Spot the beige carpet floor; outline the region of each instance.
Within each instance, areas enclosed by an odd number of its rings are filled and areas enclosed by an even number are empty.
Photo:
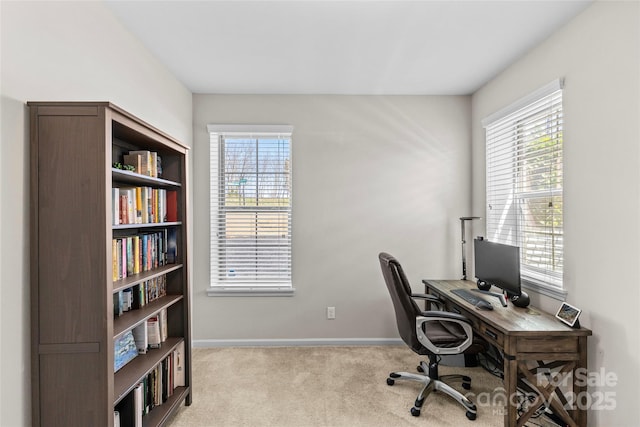
[[[360,346],[356,347],[286,347],[193,349],[193,403],[190,407],[183,406],[169,422],[169,427],[324,427],[459,426],[482,427],[503,425],[502,408],[493,406],[489,397],[494,389],[502,387],[501,381],[481,368],[440,367],[440,374],[463,373],[473,378],[470,392],[462,389],[458,382],[453,387],[468,394],[479,409],[476,421],[468,421],[464,409],[456,402],[442,393],[432,393],[426,400],[420,417],[413,417],[409,412],[420,389],[420,384],[412,381],[397,381],[393,387],[386,384],[387,374],[392,371],[415,371],[420,358],[404,346],[387,346],[371,347]]]

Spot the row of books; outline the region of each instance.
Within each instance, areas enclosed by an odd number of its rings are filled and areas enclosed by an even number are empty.
[[[137,384],[129,396],[125,397],[114,409],[114,427],[143,427],[143,417],[155,408],[166,402],[173,394],[175,389],[180,386],[185,386],[184,363],[184,341],[167,357],[163,360]]]
[[[134,167],[134,172],[143,175],[157,178],[162,176],[162,162],[160,157],[157,152],[142,150],[137,150],[135,151],[130,151],[123,156],[123,163]]]
[[[138,354],[146,354],[149,349],[160,348],[163,342],[165,342],[168,336],[167,313],[166,309],[162,309],[156,316],[151,317],[144,322],[133,329],[133,334]]]
[[[178,221],[177,206],[177,191],[147,187],[137,186],[139,187],[112,187],[112,221],[113,225],[126,224],[144,224],[168,222],[174,222]]]
[[[155,300],[166,295],[166,274],[158,277],[144,281],[136,285],[113,294],[114,302],[114,317],[119,317],[125,312],[132,310],[141,308]]]
[[[170,227],[155,232],[138,234],[129,236],[117,237],[112,239],[112,280],[116,281],[142,272],[151,270],[167,264],[172,264],[176,263],[177,257],[177,229]]]
[[[114,341],[114,373],[119,370],[132,360],[139,354],[146,354],[149,349],[153,349],[160,348],[163,342],[165,342],[168,336],[167,312],[164,308],[155,316],[149,318],[132,330],[127,331]]]

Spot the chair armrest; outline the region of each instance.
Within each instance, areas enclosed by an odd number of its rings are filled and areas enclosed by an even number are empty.
[[[411,297],[415,299],[420,299],[436,305],[438,309],[442,310],[444,308],[443,301],[441,300],[437,297],[433,295],[429,294],[412,294]]]
[[[473,343],[473,332],[470,322],[463,316],[456,313],[442,312],[424,312],[423,315],[416,318],[416,332],[418,340],[426,348],[434,354],[439,355],[453,355],[462,353]],[[462,327],[466,335],[466,339],[459,345],[455,347],[440,347],[434,344],[426,335],[423,329],[423,325],[429,322],[449,322],[458,324]],[[426,325],[427,330],[430,325]]]
[[[471,325],[471,321],[466,317],[464,315],[452,312],[442,311],[426,311],[422,312],[422,316],[430,318],[438,318],[438,320],[454,320],[467,323],[467,324]]]

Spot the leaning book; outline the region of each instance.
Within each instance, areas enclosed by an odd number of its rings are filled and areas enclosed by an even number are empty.
[[[133,335],[132,331],[128,331],[114,341],[114,370],[116,372],[138,355],[138,350]]]

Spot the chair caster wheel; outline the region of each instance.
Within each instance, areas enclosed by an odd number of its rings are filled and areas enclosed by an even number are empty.
[[[421,410],[414,407],[413,408],[412,406],[411,411],[412,416],[416,417],[420,416]]]
[[[477,415],[478,414],[468,411],[466,413],[466,417],[470,420],[475,420]]]
[[[470,390],[471,386],[471,377],[467,376],[462,376],[462,387],[466,390]]]
[[[395,384],[395,381],[391,378],[387,378],[387,385],[391,386]]]

